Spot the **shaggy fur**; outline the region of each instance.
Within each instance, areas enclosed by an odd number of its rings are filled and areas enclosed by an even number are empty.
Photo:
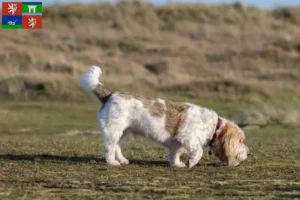
[[[223,162],[231,166],[236,166],[242,161],[246,159],[248,154],[248,149],[244,143],[245,136],[242,130],[235,124],[223,118],[220,128],[216,131],[216,127],[218,120],[218,115],[214,111],[188,103],[177,103],[159,99],[145,97],[134,94],[121,92],[111,92],[105,89],[98,79],[102,73],[100,68],[96,66],[92,66],[82,76],[79,84],[81,88],[90,93],[95,95],[103,104],[98,114],[98,120],[101,131],[104,137],[104,143],[106,155],[106,161],[108,165],[117,166],[121,164],[128,164],[129,162],[123,155],[121,151],[120,142],[126,135],[140,135],[145,137],[152,141],[168,148],[168,159],[171,166],[178,167],[185,167],[185,164],[180,160],[180,156],[184,153],[188,153],[190,157],[189,162],[190,169],[199,162],[203,154],[203,149],[212,139],[215,133],[215,140],[210,147],[210,151]]]

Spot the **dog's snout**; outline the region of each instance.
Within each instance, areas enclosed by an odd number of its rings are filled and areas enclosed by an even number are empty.
[[[249,150],[247,154],[249,157],[251,154],[251,152]]]

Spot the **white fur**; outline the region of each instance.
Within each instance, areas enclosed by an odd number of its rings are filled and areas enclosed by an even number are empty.
[[[118,165],[125,160],[123,156],[118,156],[122,158],[119,160],[115,149],[119,149],[119,143],[122,137],[128,134],[141,135],[156,143],[164,146],[169,149],[168,158],[171,165],[181,167],[186,166],[179,159],[180,155],[186,151],[191,154],[191,157],[189,165],[191,167],[198,163],[202,156],[203,148],[209,141],[214,133],[218,117],[215,112],[189,103],[187,122],[184,128],[175,136],[170,135],[165,129],[165,117],[158,118],[151,115],[148,110],[144,107],[142,102],[136,99],[123,99],[116,91],[110,98],[103,108],[98,112],[98,120],[101,132],[103,133],[106,152],[106,159],[108,164],[113,165]],[[164,100],[157,100],[160,102],[164,104]]]
[[[155,117],[151,115],[140,100],[133,98],[130,99],[124,98],[118,92],[114,92],[102,108],[98,113],[98,120],[101,131],[104,137],[104,142],[106,157],[106,162],[110,165],[116,166],[122,164],[128,164],[128,161],[122,154],[120,146],[120,142],[126,135],[141,135],[156,143],[164,146],[168,148],[168,159],[171,166],[182,167],[186,165],[180,161],[181,154],[187,152],[190,156],[189,163],[189,167],[192,167],[198,163],[203,154],[203,149],[209,142],[211,140],[215,130],[218,119],[218,115],[214,111],[192,104],[186,103],[189,107],[187,113],[187,117],[185,125],[175,136],[170,135],[165,128],[165,116],[161,117]],[[93,66],[86,71],[80,81],[80,86],[88,92],[92,92],[99,83],[98,78],[101,74],[101,70],[99,67]],[[165,106],[165,100],[160,99],[156,99],[156,101]],[[224,118],[222,126],[224,126],[225,120]]]

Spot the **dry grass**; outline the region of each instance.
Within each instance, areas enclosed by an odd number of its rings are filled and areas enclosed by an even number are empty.
[[[0,52],[0,93],[6,96],[21,97],[51,96],[53,98],[78,98],[81,94],[76,83],[80,74],[90,65],[94,64],[101,65],[104,72],[103,81],[109,89],[131,90],[142,93],[153,94],[166,88],[193,88],[193,92],[222,97],[237,98],[250,90],[263,96],[276,97],[299,96],[300,92],[298,87],[300,78],[299,58],[300,46],[298,34],[300,30],[299,23],[299,8],[279,8],[273,11],[266,11],[253,7],[245,8],[241,4],[225,5],[186,4],[182,5],[172,4],[164,6],[157,6],[146,3],[136,2],[122,2],[115,5],[103,3],[86,5],[76,4],[47,7],[44,11],[44,29],[39,31],[12,31],[0,30],[0,37],[1,47]]]
[[[37,31],[28,31],[22,30],[14,31],[0,30],[0,41],[3,48],[0,49],[0,99],[22,98],[33,99],[44,97],[54,99],[80,100],[87,97],[78,87],[78,78],[87,67],[94,64],[101,65],[104,72],[102,82],[111,90],[126,90],[150,96],[157,96],[178,101],[189,101],[204,105],[209,101],[244,101],[262,105],[267,101],[271,111],[275,107],[275,112],[271,113],[257,105],[253,110],[270,123],[298,121],[290,113],[295,112],[299,114],[300,78],[300,45],[299,34],[300,30],[298,8],[279,8],[273,11],[266,11],[252,7],[246,8],[239,4],[228,5],[182,4],[174,4],[159,6],[138,2],[122,2],[115,5],[101,3],[85,5],[77,4],[47,7],[44,12],[44,29]],[[258,115],[251,113],[229,113],[234,118],[241,115],[248,119]],[[292,109],[282,104],[284,103],[292,105]]]
[[[275,123],[280,118],[294,120],[288,113],[294,111],[299,114],[300,78],[300,45],[299,34],[300,30],[298,8],[279,8],[273,11],[266,11],[252,7],[246,8],[239,4],[227,5],[184,4],[182,5],[172,4],[164,6],[157,6],[146,3],[121,2],[115,5],[99,3],[86,5],[76,4],[47,7],[44,12],[44,29],[37,31],[28,31],[22,30],[14,31],[0,30],[0,95],[1,99],[21,98],[32,99],[43,97],[55,99],[79,100],[88,97],[78,88],[78,79],[82,72],[89,66],[95,64],[102,66],[104,73],[102,80],[108,89],[130,91],[150,96],[158,96],[172,100],[183,101],[188,101],[205,104],[211,100],[252,102],[254,104],[262,104],[266,101],[277,111],[272,113],[262,112],[261,106],[257,106],[254,111],[265,117],[268,122]],[[286,109],[283,103],[292,105],[293,109]],[[254,116],[250,113],[246,113],[246,118]],[[230,114],[240,116],[239,112]],[[274,102],[280,105],[274,106]]]

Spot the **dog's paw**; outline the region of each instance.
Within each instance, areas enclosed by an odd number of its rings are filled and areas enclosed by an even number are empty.
[[[124,165],[128,165],[129,163],[129,161],[128,160],[124,158],[124,159],[119,160],[120,163]]]
[[[115,160],[107,162],[108,165],[111,166],[120,166],[121,165],[120,162],[116,161],[118,160]]]
[[[190,169],[196,165],[198,163],[196,162],[192,162],[194,161],[190,159],[188,163]]]
[[[180,163],[172,164],[172,167],[176,167],[181,168],[186,167],[186,164],[182,162],[178,162]]]

